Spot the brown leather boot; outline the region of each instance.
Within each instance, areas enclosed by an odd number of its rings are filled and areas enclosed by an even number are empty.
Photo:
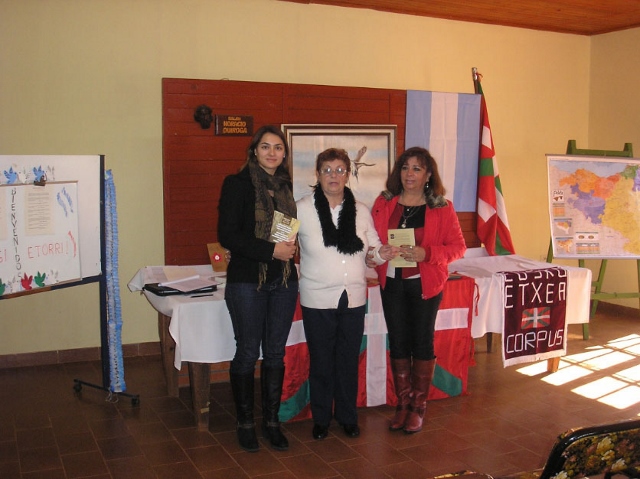
[[[436,362],[435,358],[427,361],[421,360],[413,360],[411,379],[412,385],[412,394],[410,404],[410,410],[403,429],[405,433],[410,434],[418,432],[422,430],[423,419],[426,409],[426,403],[434,373]]]
[[[409,412],[411,385],[411,359],[391,359],[391,363],[397,400],[396,413],[389,426],[389,430],[394,431],[400,430],[404,428],[407,416]]]

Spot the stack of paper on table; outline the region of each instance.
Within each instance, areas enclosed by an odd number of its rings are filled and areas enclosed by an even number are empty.
[[[157,281],[158,288],[156,288],[158,293],[164,292],[166,295],[169,290],[175,290],[181,293],[189,293],[215,291],[217,288],[217,282],[214,277],[198,275],[192,267],[172,267],[171,268],[159,267],[154,270],[153,279]],[[145,286],[150,286],[156,284],[154,280]],[[147,287],[150,291],[154,288]]]

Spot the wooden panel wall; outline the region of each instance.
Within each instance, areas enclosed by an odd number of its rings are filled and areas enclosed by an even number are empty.
[[[173,265],[204,264],[209,262],[206,243],[217,241],[218,202],[224,177],[237,171],[244,162],[250,137],[223,137],[214,135],[214,126],[204,129],[192,118],[197,105],[205,104],[212,108],[214,115],[240,115],[253,117],[254,131],[264,124],[397,124],[397,155],[404,151],[406,91],[383,89],[219,80],[162,79],[163,162],[165,253],[165,264]],[[479,246],[475,231],[475,213],[459,213],[468,246]]]

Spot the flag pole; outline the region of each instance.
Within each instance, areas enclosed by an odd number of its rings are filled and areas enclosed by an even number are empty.
[[[477,67],[472,67],[472,75],[474,86],[474,90],[476,94],[480,93],[478,85],[479,81],[479,76],[477,71]]]
[[[506,209],[500,181],[485,100],[481,83],[482,76],[474,66],[472,71],[475,93],[481,95],[481,107],[480,116],[481,126],[479,158],[477,216],[476,234],[485,247],[490,256],[508,254],[515,254],[506,214]]]

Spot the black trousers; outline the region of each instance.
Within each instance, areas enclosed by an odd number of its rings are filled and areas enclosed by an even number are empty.
[[[303,323],[310,356],[310,369],[309,378],[311,411],[315,423],[328,427],[333,416],[341,424],[357,424],[358,364],[364,329],[365,306],[349,308],[346,290],[341,297],[337,309],[318,309],[302,307]]]
[[[387,278],[385,288],[381,292],[381,297],[388,333],[390,355],[391,359],[407,359],[430,360],[434,358],[434,339],[435,323],[440,303],[442,299],[442,292],[432,298],[422,299],[421,278],[407,279]]]

